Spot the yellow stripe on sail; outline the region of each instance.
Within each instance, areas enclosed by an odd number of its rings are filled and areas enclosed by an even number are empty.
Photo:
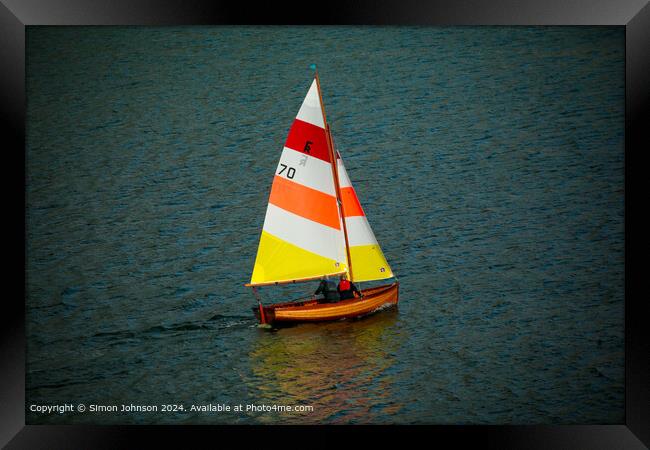
[[[350,246],[350,256],[353,266],[353,281],[360,282],[390,278],[394,276],[378,244],[368,245]]]
[[[263,230],[261,237],[256,260],[250,284],[262,283],[272,281],[288,281],[322,275],[339,273],[348,269],[346,265],[303,249],[279,238]]]

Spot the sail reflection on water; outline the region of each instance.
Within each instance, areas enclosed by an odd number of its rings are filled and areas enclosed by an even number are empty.
[[[304,424],[337,423],[376,423],[374,416],[387,418],[397,413],[403,406],[392,393],[393,377],[390,370],[395,364],[395,354],[401,344],[397,326],[398,312],[394,310],[355,321],[343,321],[314,325],[308,324],[282,329],[272,335],[260,333],[259,345],[249,354],[253,378],[248,380],[250,401],[257,403],[298,406],[313,405],[313,411],[297,412],[260,413],[254,420],[263,423],[300,423]]]

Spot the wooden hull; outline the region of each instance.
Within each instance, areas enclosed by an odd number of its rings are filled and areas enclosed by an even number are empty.
[[[361,317],[372,313],[381,308],[397,305],[399,297],[399,281],[391,284],[362,290],[363,298],[356,298],[343,300],[336,303],[320,303],[316,300],[310,299],[298,302],[278,303],[262,307],[263,313],[256,306],[254,310],[257,318],[264,324],[311,322],[329,321]]]

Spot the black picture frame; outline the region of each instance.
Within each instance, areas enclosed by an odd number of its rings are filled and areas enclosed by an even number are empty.
[[[185,448],[189,439],[198,436],[217,446],[226,434],[233,434],[239,446],[279,440],[310,445],[315,432],[319,443],[335,445],[359,432],[380,440],[402,433],[435,444],[442,439],[455,445],[471,443],[490,448],[643,448],[650,445],[650,349],[644,311],[645,297],[633,289],[631,252],[635,249],[630,234],[634,202],[631,182],[638,179],[632,172],[641,162],[640,155],[647,145],[650,56],[650,5],[644,0],[543,1],[525,0],[482,1],[474,0],[416,2],[410,0],[375,2],[320,2],[318,15],[311,9],[268,2],[258,5],[233,2],[212,2],[208,0],[154,2],[138,0],[117,3],[104,0],[3,0],[0,4],[0,89],[4,167],[5,198],[11,198],[4,210],[7,226],[5,241],[13,244],[5,254],[10,287],[17,286],[17,292],[6,295],[3,305],[0,346],[2,381],[0,385],[0,444],[12,448],[100,448],[133,447],[136,442]],[[246,24],[459,25],[618,25],[626,28],[625,256],[625,423],[618,425],[532,426],[469,426],[359,427],[213,426],[63,426],[25,425],[25,238],[25,204],[24,190],[26,179],[25,142],[25,27],[31,25],[197,25]]]

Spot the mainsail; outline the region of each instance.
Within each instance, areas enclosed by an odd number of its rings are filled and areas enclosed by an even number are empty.
[[[346,172],[342,161],[337,153],[337,165],[333,164],[334,155],[319,88],[317,76],[313,82],[291,127],[276,170],[254,267],[249,286],[261,285],[313,279],[329,275],[348,273],[353,281],[365,281],[389,278],[394,276],[370,227]]]
[[[330,154],[325,127],[325,121],[316,78],[312,84],[291,127],[276,170],[250,285],[307,279],[348,272],[348,267],[344,234],[337,200]]]

